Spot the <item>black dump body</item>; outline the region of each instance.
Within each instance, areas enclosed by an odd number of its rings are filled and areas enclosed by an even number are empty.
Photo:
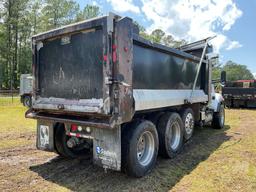
[[[222,92],[224,99],[225,97],[225,102],[226,106],[231,107],[251,107],[255,108],[256,106],[256,80],[241,80],[239,81],[227,82],[225,86],[223,87]]]
[[[45,41],[43,46],[39,52],[39,82],[40,96],[47,98],[52,97],[70,99],[89,99],[94,98],[99,99],[103,97],[103,84],[102,57],[103,47],[102,34],[103,32],[101,28],[97,29],[85,31],[62,38],[50,39]]]
[[[33,65],[34,87],[33,94],[34,102],[31,110],[27,112],[27,117],[65,121],[76,119],[77,122],[85,124],[92,123],[96,126],[113,127],[117,124],[130,121],[137,112],[143,112],[149,110],[154,110],[183,104],[190,98],[192,102],[207,102],[209,97],[211,68],[206,57],[202,57],[202,64],[199,71],[198,66],[203,49],[181,51],[148,41],[139,36],[132,20],[126,17],[122,18],[116,15],[110,15],[85,21],[37,35],[32,38],[33,44]],[[198,76],[197,81],[194,83],[197,72]],[[206,54],[212,51],[208,48]],[[192,93],[193,86],[195,89]]]
[[[174,49],[170,49],[167,51],[172,51],[172,54],[169,52],[160,51],[154,47],[147,47],[149,43],[138,36],[134,36],[133,59],[134,68],[133,69],[133,83],[134,89],[192,89],[193,83],[196,73],[197,68],[195,67],[199,60],[195,60],[192,56],[185,53],[182,54]],[[206,82],[205,76],[200,74],[200,78],[198,79],[197,86],[198,89],[204,89],[207,85],[202,82]]]

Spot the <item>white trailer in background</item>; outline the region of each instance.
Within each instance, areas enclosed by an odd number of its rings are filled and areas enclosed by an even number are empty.
[[[24,106],[31,107],[32,102],[31,104],[32,98],[31,100],[32,94],[32,76],[29,74],[21,74],[20,79],[20,98],[21,104],[22,102]]]

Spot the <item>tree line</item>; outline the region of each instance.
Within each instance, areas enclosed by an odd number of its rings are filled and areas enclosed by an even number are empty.
[[[0,3],[0,89],[8,89],[12,88],[17,89],[19,86],[19,79],[21,74],[27,73],[31,73],[32,58],[31,49],[31,37],[36,34],[65,25],[102,15],[101,9],[97,6],[91,5],[87,5],[82,9],[75,0],[2,0]],[[177,40],[160,29],[157,29],[148,34],[144,27],[135,22],[139,29],[141,35],[145,38],[158,43],[173,47],[178,47],[181,45],[186,44],[186,40]],[[220,70],[220,67],[216,67],[216,71]],[[247,75],[242,78],[247,78]],[[217,74],[218,72],[213,72]]]
[[[68,24],[101,15],[99,7],[91,5],[87,5],[84,9],[81,9],[76,1],[72,0],[2,0],[0,3],[0,89],[9,89],[13,87],[15,90],[19,85],[19,80],[20,74],[31,73],[32,56],[31,53],[31,37],[36,34]]]
[[[213,79],[220,79],[221,73],[221,71],[226,71],[226,75],[227,81],[245,80],[250,79],[254,79],[254,75],[251,72],[247,67],[248,66],[244,65],[238,64],[232,61],[228,61],[225,65],[218,65],[213,68],[213,75],[212,73]]]

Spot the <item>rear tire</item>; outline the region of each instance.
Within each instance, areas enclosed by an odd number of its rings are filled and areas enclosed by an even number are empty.
[[[88,151],[84,148],[78,148],[76,149],[70,148],[67,146],[67,142],[70,137],[71,136],[67,136],[66,133],[65,128],[63,124],[59,124],[56,126],[55,137],[55,147],[57,151],[57,153],[61,156],[68,158],[75,158],[82,155],[86,153]]]
[[[212,124],[213,128],[218,129],[222,129],[224,127],[225,121],[225,111],[224,106],[225,105],[221,104],[219,110],[219,112],[215,112],[213,115],[213,119]]]
[[[181,150],[183,145],[184,127],[182,120],[179,114],[174,112],[172,113],[167,113],[162,116],[159,121],[158,127],[159,143],[159,153],[164,157],[170,158],[174,158]]]
[[[195,122],[194,117],[194,113],[192,109],[191,108],[188,108],[184,109],[181,113],[182,120],[184,125],[184,140],[187,141],[192,137],[194,130]]]
[[[151,172],[155,166],[157,158],[159,144],[157,131],[154,124],[152,122],[145,120],[138,120],[134,122],[123,127],[122,134],[122,170],[131,176],[136,177],[142,177]]]

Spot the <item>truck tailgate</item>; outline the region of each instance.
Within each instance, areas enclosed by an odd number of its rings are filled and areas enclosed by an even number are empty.
[[[70,99],[89,99],[93,98],[98,99],[102,98],[103,73],[102,66],[103,43],[102,38],[102,30],[93,30],[88,32],[81,32],[77,34],[62,37],[44,42],[43,46],[39,52],[39,83],[40,96],[49,98],[50,97]]]
[[[36,46],[37,50],[37,55],[36,59],[37,67],[37,87],[36,96],[33,102],[33,108],[36,109],[59,110],[95,113],[100,113],[103,106],[103,65],[104,39],[102,27],[91,28],[87,29],[52,37],[38,42]]]

